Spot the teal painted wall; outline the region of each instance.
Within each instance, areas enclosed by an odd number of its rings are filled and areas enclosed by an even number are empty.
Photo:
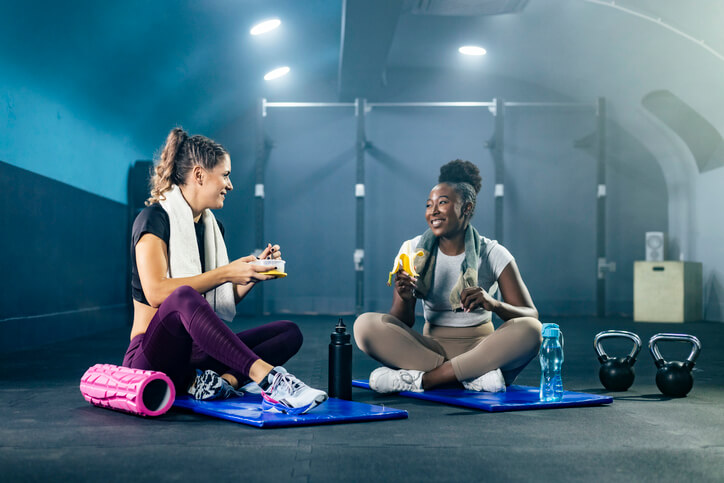
[[[38,86],[9,68],[0,79],[0,159],[7,163],[62,182],[97,195],[122,203],[126,203],[126,176],[129,166],[137,159],[148,158],[151,153],[144,152],[135,145],[131,137],[116,129],[108,129],[102,119],[96,119],[71,99]]]

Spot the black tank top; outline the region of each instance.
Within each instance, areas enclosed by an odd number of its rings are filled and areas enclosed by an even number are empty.
[[[141,211],[137,216],[132,227],[131,248],[131,286],[133,299],[146,305],[150,305],[145,296],[138,273],[135,250],[136,245],[144,234],[149,233],[159,238],[165,242],[168,248],[170,236],[170,223],[168,214],[159,203],[154,203]],[[200,222],[195,224],[196,237],[201,263],[202,271],[205,271],[204,238],[204,224]],[[224,235],[224,227],[217,217],[217,222],[223,237]]]

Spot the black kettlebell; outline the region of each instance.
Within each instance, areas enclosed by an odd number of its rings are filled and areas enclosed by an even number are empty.
[[[599,377],[601,382],[606,389],[613,391],[625,391],[633,384],[635,376],[633,366],[636,362],[636,358],[642,346],[641,340],[637,334],[631,332],[618,330],[609,330],[598,333],[594,339],[594,347],[598,355],[598,360],[602,364],[599,370]],[[601,345],[601,341],[606,338],[628,338],[634,342],[634,346],[628,356],[619,358],[611,358],[606,354]]]
[[[672,397],[682,397],[686,396],[693,386],[693,381],[692,370],[694,366],[701,349],[701,343],[696,337],[686,334],[660,333],[653,336],[649,341],[649,349],[652,356],[657,367],[656,382],[658,388],[664,395]],[[670,362],[665,361],[658,349],[657,344],[658,341],[675,341],[688,342],[692,344],[692,349],[685,362],[674,361]]]

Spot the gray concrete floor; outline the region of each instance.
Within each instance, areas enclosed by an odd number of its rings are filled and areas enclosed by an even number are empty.
[[[689,396],[678,400],[663,397],[654,384],[655,366],[645,348],[636,364],[636,382],[626,393],[612,393],[615,402],[610,406],[498,413],[487,413],[354,389],[354,400],[408,410],[407,420],[277,429],[260,429],[174,410],[152,420],[89,406],[78,392],[81,374],[94,363],[120,363],[127,341],[127,330],[118,330],[36,349],[0,355],[0,402],[5,409],[0,415],[0,481],[33,481],[377,481],[724,481],[724,329],[724,324],[700,322],[680,325],[635,323],[624,319],[569,318],[543,321],[560,323],[566,337],[564,375],[565,389],[608,395],[597,380],[598,365],[591,341],[597,332],[612,328],[636,331],[646,342],[653,333],[679,331],[697,335],[704,346],[694,371],[695,385]],[[305,333],[305,346],[287,367],[310,384],[325,388],[327,377],[327,345],[336,317],[292,317]],[[377,364],[355,349],[353,377],[364,379]],[[680,343],[660,346],[667,359],[684,359],[689,350]],[[538,385],[539,369],[535,361],[519,376],[518,384]],[[237,331],[273,318],[236,320],[233,328]],[[605,347],[611,355],[624,355],[630,348],[610,342]]]

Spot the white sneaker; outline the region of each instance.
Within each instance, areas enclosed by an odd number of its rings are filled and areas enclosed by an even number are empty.
[[[282,367],[278,366],[273,369],[276,373],[273,378],[269,387],[261,393],[263,398],[262,405],[262,409],[266,411],[279,412],[295,415],[300,414],[304,414],[328,399],[328,395],[323,391],[311,388],[291,374],[290,374]]]
[[[415,392],[423,392],[422,385],[422,380],[423,372],[418,370],[396,370],[386,367],[381,367],[374,370],[370,375],[369,382],[370,388],[379,393],[386,393],[406,391]]]
[[[476,378],[461,381],[463,386],[468,390],[482,392],[480,391],[491,392],[505,392],[506,390],[505,380],[500,369],[496,369]]]

